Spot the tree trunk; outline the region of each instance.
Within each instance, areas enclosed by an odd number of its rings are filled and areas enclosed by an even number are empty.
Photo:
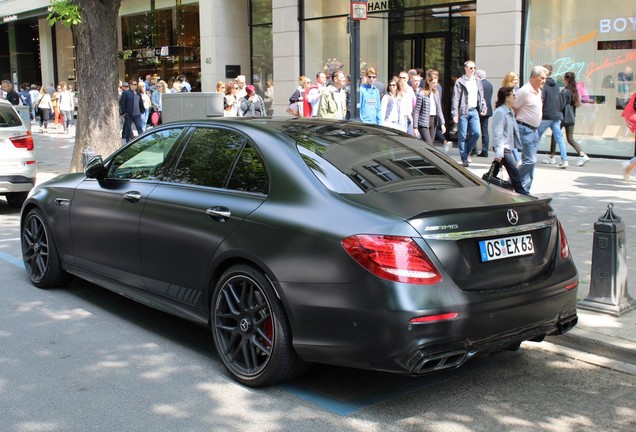
[[[118,94],[117,34],[116,30],[121,0],[74,0],[80,9],[82,23],[71,26],[76,50],[76,65],[77,89],[79,102],[75,144],[70,167],[71,172],[81,171],[83,167],[83,153],[88,148],[105,158],[121,146]]]

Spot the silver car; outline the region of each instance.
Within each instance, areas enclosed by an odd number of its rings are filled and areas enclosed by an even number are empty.
[[[20,208],[35,183],[37,167],[34,149],[34,144],[31,134],[24,125],[22,120],[11,103],[5,100],[0,100],[0,195],[4,195],[10,207]]]

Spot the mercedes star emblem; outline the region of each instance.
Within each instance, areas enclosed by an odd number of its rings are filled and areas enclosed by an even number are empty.
[[[507,218],[509,222],[513,225],[515,225],[518,223],[519,219],[519,217],[516,211],[512,209],[509,209],[507,212]]]

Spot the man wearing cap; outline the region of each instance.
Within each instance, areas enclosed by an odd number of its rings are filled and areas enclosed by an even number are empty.
[[[142,99],[137,90],[137,81],[132,81],[130,85],[126,82],[122,83],[122,87],[123,91],[120,100],[120,111],[124,116],[124,123],[123,130],[125,142],[128,143],[132,137],[132,124],[134,123],[138,133],[141,134],[143,129],[141,115],[145,110]]]

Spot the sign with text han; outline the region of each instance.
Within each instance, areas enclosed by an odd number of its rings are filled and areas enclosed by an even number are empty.
[[[351,1],[351,20],[366,20],[367,16],[368,6],[367,1]]]

